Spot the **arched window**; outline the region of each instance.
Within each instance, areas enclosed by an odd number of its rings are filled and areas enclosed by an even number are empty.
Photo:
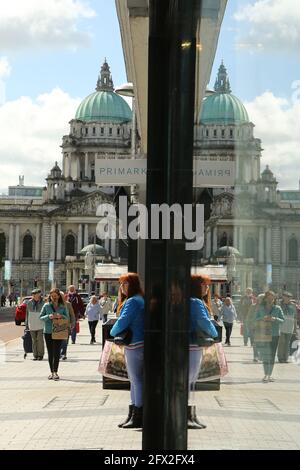
[[[0,265],[1,267],[1,263],[4,262],[6,253],[6,238],[4,233],[0,233]]]
[[[255,245],[256,247],[255,241],[252,237],[248,237],[246,240],[245,250],[245,254],[246,258],[251,258],[255,259]]]
[[[65,243],[65,256],[74,256],[75,254],[75,239],[74,235],[70,234],[66,236]]]
[[[288,249],[288,257],[289,261],[298,261],[298,243],[297,239],[293,238],[289,240]]]
[[[30,234],[26,234],[23,239],[23,258],[32,258],[33,254],[33,240],[31,235]]]

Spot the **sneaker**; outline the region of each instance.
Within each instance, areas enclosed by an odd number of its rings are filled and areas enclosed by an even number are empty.
[[[59,377],[57,373],[55,371],[53,374],[53,380],[58,381],[59,379]]]
[[[73,342],[72,340],[72,344],[75,344],[74,340]]]
[[[265,383],[269,382],[269,380],[268,376],[264,376],[264,378],[262,380],[263,383]]]
[[[256,358],[254,358],[253,361],[254,362],[256,363],[260,361]]]
[[[38,357],[33,357],[32,361],[33,360],[34,361],[38,360]]]
[[[270,381],[268,382],[273,382],[276,380],[274,378],[270,376],[268,380]]]
[[[53,373],[52,373],[48,376],[48,380],[52,380],[53,378]]]

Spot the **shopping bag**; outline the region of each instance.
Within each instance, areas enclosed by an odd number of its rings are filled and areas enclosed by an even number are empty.
[[[80,331],[80,326],[79,321],[76,321],[75,327],[76,329],[76,333],[79,333]]]
[[[56,318],[52,320],[52,339],[57,340],[67,340],[69,335],[69,329],[68,331],[69,325],[69,320],[67,319],[58,319]]]
[[[211,346],[203,349],[203,353],[202,358],[201,365],[197,381],[202,382],[214,380],[218,379],[224,376],[228,373],[228,367],[223,347],[221,343],[216,343]]]
[[[103,376],[119,380],[128,381],[128,375],[125,362],[124,346],[118,345],[111,341],[105,341],[104,348],[103,348],[99,363],[98,370]]]
[[[255,325],[254,340],[255,343],[267,343],[272,341],[272,325],[270,321],[258,320]]]

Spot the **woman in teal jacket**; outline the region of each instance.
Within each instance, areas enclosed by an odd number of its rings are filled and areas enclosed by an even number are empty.
[[[52,336],[53,319],[67,319],[70,321],[69,315],[65,306],[63,298],[58,288],[55,288],[50,291],[48,303],[45,304],[42,309],[40,315],[40,319],[45,322],[44,325],[44,335],[47,349],[48,353],[48,359],[51,373],[48,377],[48,379],[59,380],[58,371],[60,355],[62,340],[53,339]]]
[[[270,324],[270,339],[266,336],[263,341],[259,341],[259,337],[255,339],[263,364],[265,374],[263,380],[264,383],[273,382],[272,374],[274,366],[276,353],[280,334],[280,324],[282,324],[284,320],[284,316],[281,307],[276,304],[276,294],[271,291],[267,291],[259,307],[256,312],[256,330],[258,327],[258,322],[262,322]]]

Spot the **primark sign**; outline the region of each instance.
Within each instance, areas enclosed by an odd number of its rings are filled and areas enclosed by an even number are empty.
[[[110,159],[96,158],[95,167],[96,183],[101,186],[107,185],[112,186],[124,186],[134,184],[146,184],[147,170],[147,159]],[[193,187],[219,187],[234,186],[235,174],[234,162],[230,161],[212,161],[194,160],[193,172],[194,176]]]

